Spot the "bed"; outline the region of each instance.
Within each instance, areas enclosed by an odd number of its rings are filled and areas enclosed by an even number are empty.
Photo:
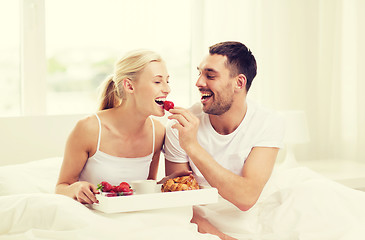
[[[83,205],[67,197],[53,193],[62,161],[62,156],[66,139],[73,126],[84,115],[60,115],[58,116],[37,116],[0,119],[1,139],[0,143],[2,156],[0,163],[0,239],[159,239],[219,239],[211,235],[198,233],[196,225],[189,222],[192,216],[192,206],[185,206],[119,213],[104,213]],[[247,212],[239,212],[222,199],[215,203],[200,207],[204,214],[210,215],[209,209],[218,209],[224,213],[225,218],[216,218],[211,222],[227,233],[239,239],[270,239],[274,240],[315,239],[362,239],[365,235],[365,192],[352,189],[328,179],[304,167],[286,168],[277,165],[257,204]],[[163,163],[160,164],[159,176],[163,175]]]

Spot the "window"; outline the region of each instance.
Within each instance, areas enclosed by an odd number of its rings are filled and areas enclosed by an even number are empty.
[[[190,100],[186,93],[190,87],[190,23],[190,1],[128,1],[112,0],[106,1],[74,0],[46,0],[45,5],[45,23],[47,70],[47,114],[91,112],[95,111],[97,107],[97,88],[107,75],[113,73],[114,62],[126,52],[138,48],[146,48],[158,52],[166,61],[170,77],[170,86],[172,90],[169,98],[177,102],[181,105],[189,106]]]
[[[97,88],[107,75],[112,74],[115,61],[128,51],[139,48],[151,49],[159,53],[166,62],[170,77],[170,86],[172,90],[169,98],[181,106],[188,107],[191,103],[192,94],[191,71],[195,70],[195,66],[191,66],[192,40],[192,1],[177,1],[161,0],[157,1],[141,0],[137,1],[115,0],[102,1],[92,0],[80,0],[76,1],[68,0],[22,0],[16,1],[0,0],[0,27],[2,34],[0,41],[0,116],[22,115],[89,113],[95,111],[97,107]]]
[[[0,116],[8,116],[19,115],[21,110],[21,99],[20,95],[21,91],[20,76],[20,34],[19,1],[6,1],[0,0],[0,29],[1,33],[0,44],[0,110]]]

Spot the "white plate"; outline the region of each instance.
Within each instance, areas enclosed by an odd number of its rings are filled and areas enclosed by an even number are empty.
[[[146,210],[165,208],[177,207],[191,205],[196,205],[214,203],[218,202],[218,192],[216,188],[204,188],[206,189],[192,190],[187,191],[165,192],[160,192],[148,194],[137,194],[128,196],[108,197],[98,194],[96,196],[99,201],[99,204],[93,204],[89,207],[107,213],[126,212]]]

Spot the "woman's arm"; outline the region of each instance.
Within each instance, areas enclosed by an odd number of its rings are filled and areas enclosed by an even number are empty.
[[[160,154],[160,150],[154,153],[150,167],[148,179],[151,179],[156,180],[158,171],[159,163]]]
[[[92,122],[91,116],[78,122],[73,130],[70,134],[66,143],[64,157],[55,191],[56,193],[68,196],[82,203],[89,203],[89,204],[97,202],[97,200],[94,194],[98,192],[97,187],[91,183],[85,182],[79,182],[79,176],[88,158],[90,150],[89,147],[94,137],[97,141],[97,138],[89,126]]]

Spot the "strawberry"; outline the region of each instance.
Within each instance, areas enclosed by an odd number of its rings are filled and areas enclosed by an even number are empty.
[[[121,182],[119,186],[123,193],[124,192],[129,192],[131,187],[130,186],[127,182]]]
[[[101,183],[97,185],[97,189],[102,191],[104,192],[108,192],[112,190],[113,186],[109,183],[105,181],[101,182]]]
[[[174,103],[170,101],[164,101],[164,108],[166,111],[170,111],[169,110],[174,108]]]
[[[113,186],[112,190],[117,193],[123,192],[123,187],[119,185],[117,186]]]

